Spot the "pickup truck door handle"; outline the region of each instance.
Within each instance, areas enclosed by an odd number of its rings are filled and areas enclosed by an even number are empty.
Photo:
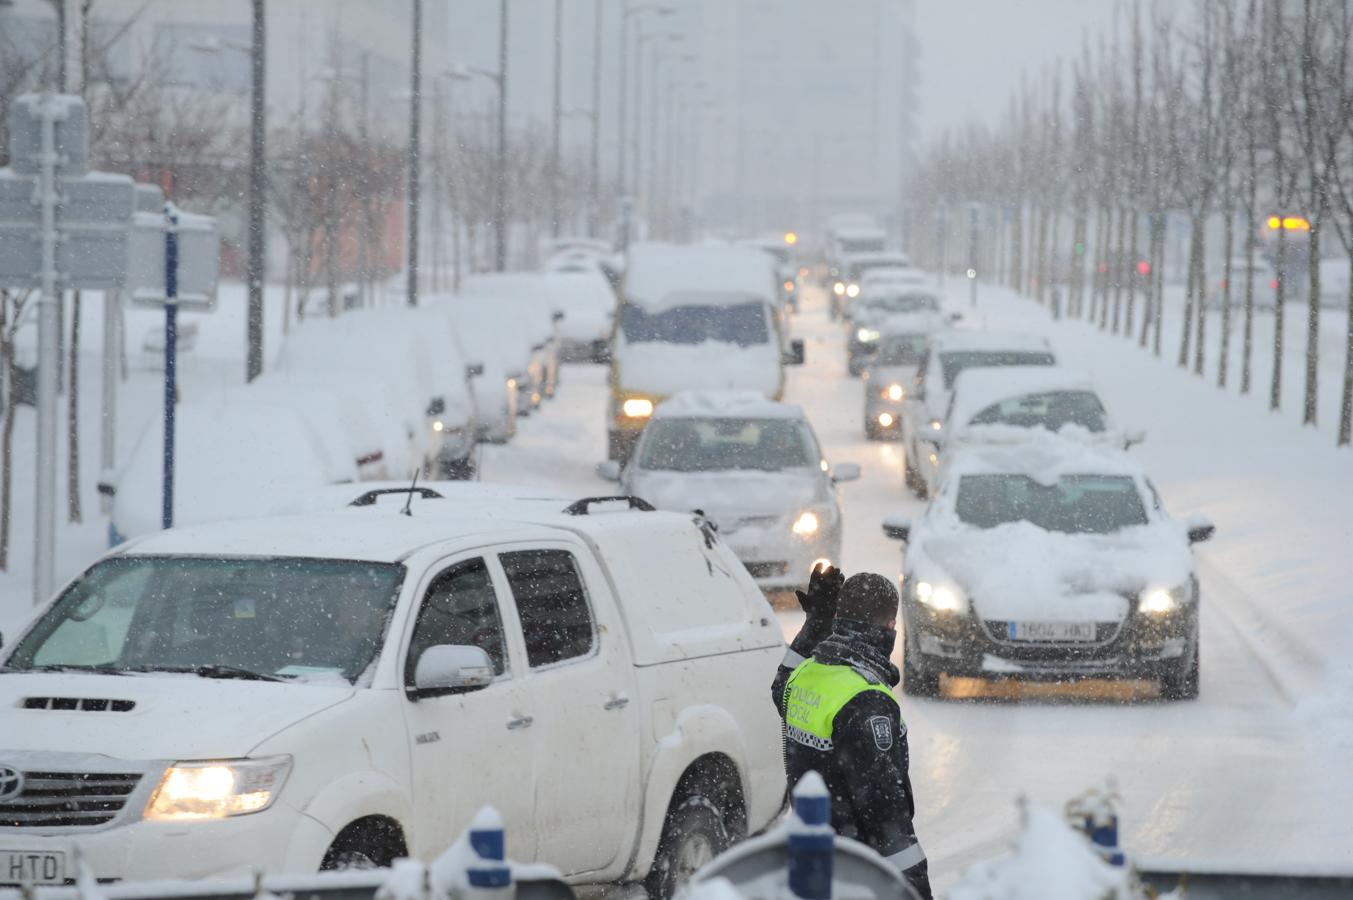
[[[517,730],[529,727],[533,724],[533,717],[519,714],[516,714],[516,717],[508,721],[506,727],[510,730]]]
[[[604,705],[604,710],[614,710],[621,709],[628,705],[630,699],[626,696],[622,694],[612,696]]]

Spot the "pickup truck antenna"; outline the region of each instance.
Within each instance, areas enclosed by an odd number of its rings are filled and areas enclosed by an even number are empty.
[[[411,505],[413,497],[416,491],[419,470],[417,467],[413,474],[412,482],[409,488],[405,506],[401,511],[403,515],[411,517]]]

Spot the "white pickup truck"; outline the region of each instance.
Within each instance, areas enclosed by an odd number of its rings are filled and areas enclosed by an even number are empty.
[[[652,894],[668,897],[694,869],[739,837],[763,828],[780,810],[784,793],[778,722],[765,695],[784,649],[780,628],[761,592],[714,531],[689,515],[651,511],[641,500],[474,499],[420,488],[402,516],[407,495],[357,497],[352,508],[171,530],[119,547],[73,580],[0,657],[0,883],[71,881],[77,848],[97,879],[192,877],[386,864],[406,854],[429,860],[446,847],[484,803],[502,811],[513,857],[553,863],[575,883],[645,882]]]

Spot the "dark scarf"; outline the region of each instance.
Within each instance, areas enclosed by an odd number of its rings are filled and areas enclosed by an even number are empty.
[[[831,635],[817,646],[813,653],[814,659],[825,665],[848,665],[869,682],[894,687],[900,682],[898,668],[889,661],[896,641],[896,630],[838,616],[834,621]]]

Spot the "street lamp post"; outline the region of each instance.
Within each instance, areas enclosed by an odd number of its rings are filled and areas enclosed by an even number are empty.
[[[408,202],[407,270],[407,305],[418,306],[419,187],[419,159],[421,91],[421,10],[422,0],[413,0],[412,37],[410,136],[408,155]]]
[[[602,60],[601,52],[602,34],[602,7],[601,0],[594,0],[593,80],[593,96],[591,130],[591,164],[590,179],[591,197],[588,218],[588,236],[595,238],[599,227],[600,206],[600,115]]]
[[[506,193],[507,161],[506,121],[508,50],[508,0],[500,0],[499,68],[496,77],[499,96],[498,121],[497,125],[498,137],[495,189],[494,229],[495,233],[495,267],[500,273],[506,269],[507,227]]]
[[[554,48],[552,138],[549,169],[551,212],[551,235],[555,238],[559,238],[561,213],[560,202],[561,198],[560,181],[560,159],[562,83],[562,0],[555,0],[554,19]]]
[[[649,3],[631,7],[627,4],[622,8],[621,19],[619,54],[617,164],[619,189],[622,194],[626,193],[627,181],[626,177],[627,85],[628,57],[627,49],[629,25],[630,19],[649,12],[664,16],[672,14],[675,10],[669,6]]]
[[[649,140],[647,170],[647,188],[645,192],[645,206],[646,214],[651,220],[656,216],[659,140],[659,124],[662,108],[662,95],[659,89],[659,79],[660,69],[664,62],[686,58],[675,54],[665,54],[656,49],[653,54],[650,86],[649,123]],[[672,33],[664,36],[668,43],[678,44],[684,40],[684,35]],[[672,86],[669,78],[669,91]],[[636,175],[639,168],[636,163]]]

